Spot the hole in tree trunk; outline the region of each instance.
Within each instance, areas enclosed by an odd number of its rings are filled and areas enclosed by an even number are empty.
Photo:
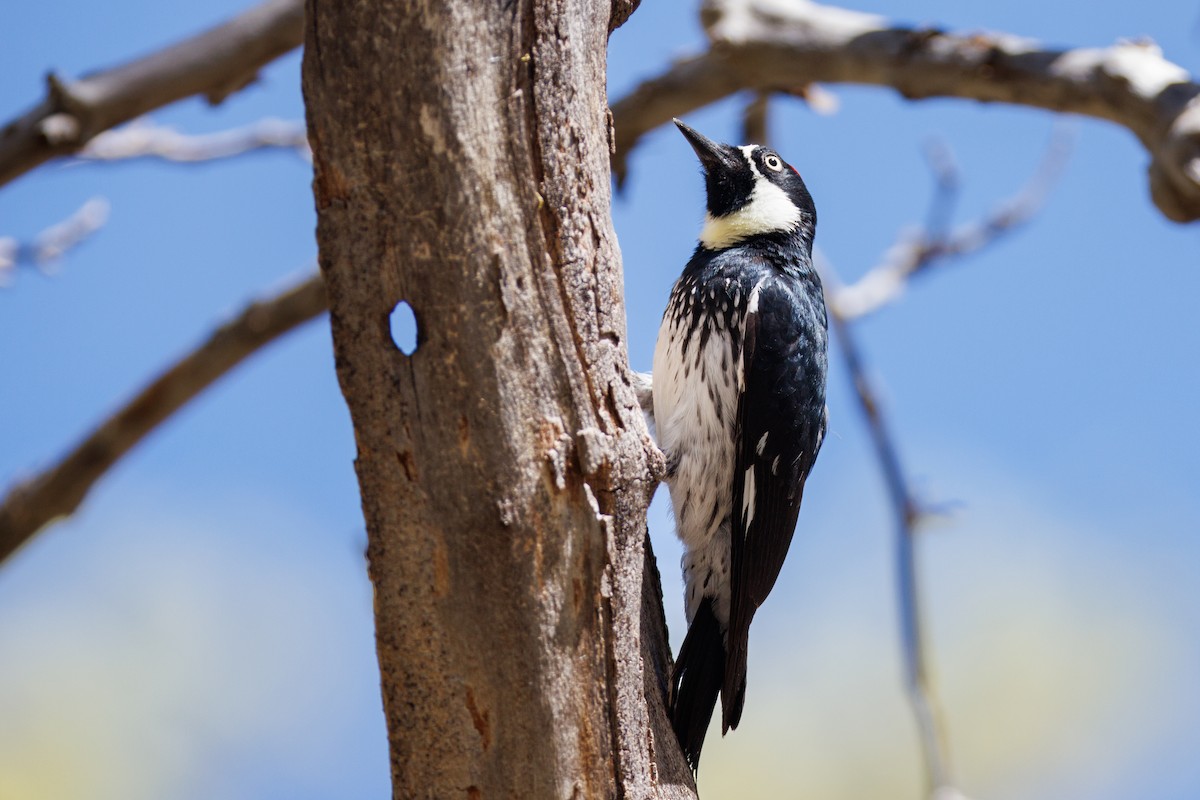
[[[404,300],[397,303],[390,316],[390,330],[392,339],[397,348],[406,356],[410,356],[416,351],[418,344],[418,327],[415,314],[411,306]]]

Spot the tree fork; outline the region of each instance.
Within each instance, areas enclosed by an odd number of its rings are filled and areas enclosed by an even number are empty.
[[[319,261],[327,283],[337,371],[356,431],[358,475],[366,524],[395,797],[537,798],[694,797],[694,788],[663,709],[669,655],[656,572],[645,536],[645,513],[661,458],[648,437],[628,372],[620,263],[610,217],[609,136],[604,78],[607,34],[632,8],[575,0],[493,3],[453,0],[418,5],[395,0],[351,4],[308,1],[303,76],[318,218]],[[410,304],[418,322],[418,349],[406,357],[389,337],[389,315],[400,300]]]

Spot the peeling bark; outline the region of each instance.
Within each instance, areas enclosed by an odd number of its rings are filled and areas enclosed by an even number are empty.
[[[415,5],[395,0],[344,5],[309,0],[303,77],[314,166],[321,270],[327,282],[338,376],[352,416],[376,607],[377,634],[395,797],[693,797],[694,789],[662,707],[669,659],[656,571],[646,541],[645,512],[662,459],[647,435],[627,366],[621,272],[611,221],[604,66],[608,26],[632,8],[571,0],[502,4],[457,0]],[[418,323],[418,349],[407,357],[389,340],[389,314],[401,299],[411,305]]]

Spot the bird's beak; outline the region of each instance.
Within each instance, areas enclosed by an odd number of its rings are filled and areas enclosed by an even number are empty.
[[[675,117],[674,122],[691,145],[707,173],[711,175],[724,170],[736,169],[740,164],[734,152],[734,148],[712,141]]]

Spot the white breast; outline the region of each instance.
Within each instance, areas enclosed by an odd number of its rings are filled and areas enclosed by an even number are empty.
[[[675,295],[660,330],[653,365],[653,402],[658,442],[675,469],[668,479],[678,534],[685,546],[684,568],[687,591],[687,615],[690,622],[703,595],[718,599],[717,618],[724,624],[728,614],[729,515],[731,510],[734,463],[734,426],[741,373],[732,356],[730,336],[744,337],[739,314],[733,331],[726,329],[720,315],[715,316],[717,326],[702,347],[697,331],[684,356],[684,340],[688,333],[690,315],[680,311],[690,298],[686,295]]]

